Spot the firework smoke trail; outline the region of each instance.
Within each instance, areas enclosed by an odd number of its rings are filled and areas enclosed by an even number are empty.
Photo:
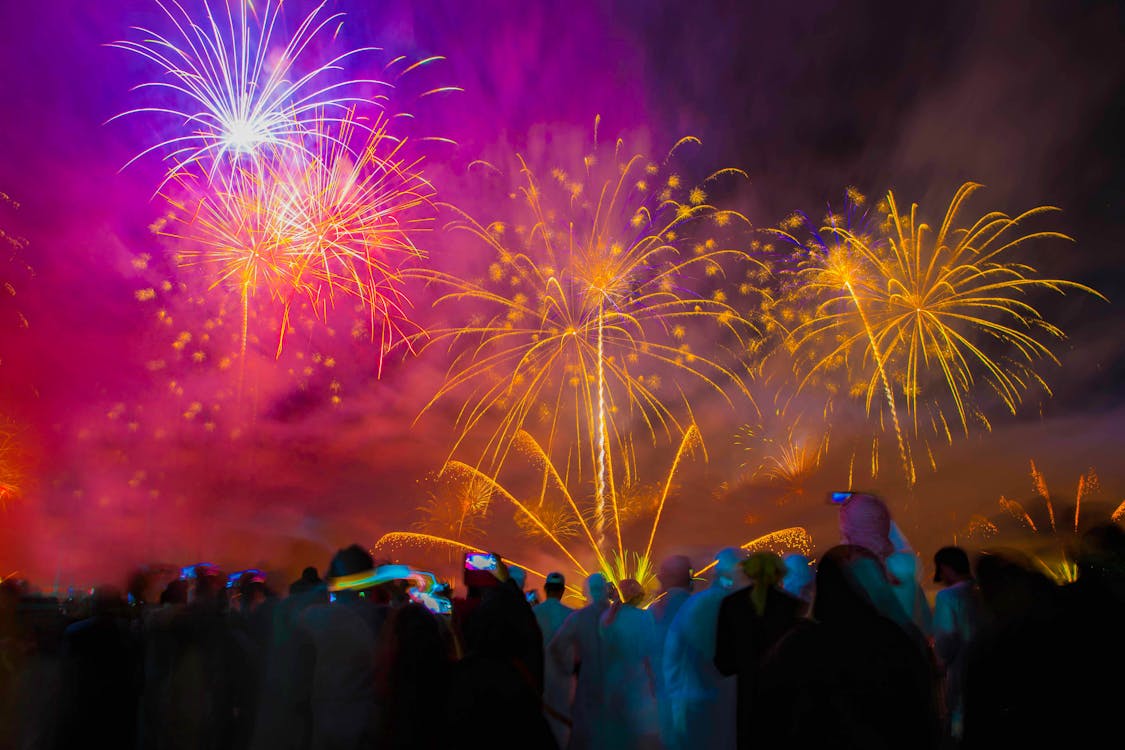
[[[484,226],[462,212],[452,226],[487,244],[497,255],[484,282],[423,269],[419,272],[429,283],[450,289],[434,305],[476,303],[477,314],[468,324],[430,330],[423,348],[443,343],[456,353],[445,382],[423,412],[460,391],[468,392],[458,414],[458,435],[449,457],[490,413],[500,417],[481,458],[497,471],[529,416],[540,413],[551,426],[545,442],[549,453],[556,445],[575,448],[573,466],[580,475],[593,466],[597,501],[596,534],[605,542],[608,510],[614,498],[611,444],[623,446],[627,436],[616,414],[623,405],[642,418],[653,437],[659,429],[684,431],[659,389],[660,377],[639,370],[642,365],[662,368],[700,380],[730,400],[723,387],[726,382],[746,393],[738,374],[709,355],[697,354],[687,345],[687,323],[714,323],[741,343],[753,327],[728,304],[725,291],[690,291],[725,278],[724,263],[754,265],[745,251],[726,249],[705,233],[745,217],[708,205],[702,188],[686,189],[680,176],[638,154],[629,157],[618,140],[610,160],[596,152],[586,155],[577,176],[555,167],[549,181],[540,181],[522,157],[517,157],[523,184],[514,190],[514,221],[494,221]],[[562,414],[573,402],[575,434],[572,440],[558,435]],[[704,180],[704,186],[721,176],[740,172],[725,169]],[[672,149],[671,155],[696,139],[683,139]]]
[[[197,22],[177,0],[167,3],[155,0],[180,35],[177,39],[143,27],[133,27],[142,37],[134,41],[118,41],[109,45],[138,55],[156,64],[166,79],[139,84],[136,89],[157,89],[183,99],[186,103],[136,108],[115,116],[165,114],[195,129],[152,145],[133,158],[130,164],[152,152],[166,150],[165,159],[171,162],[158,193],[168,181],[199,166],[210,180],[230,166],[261,166],[261,161],[282,152],[306,150],[306,139],[324,136],[326,124],[340,121],[350,105],[385,100],[385,94],[365,95],[359,90],[366,86],[391,88],[385,81],[363,79],[329,80],[351,58],[376,48],[351,49],[305,73],[300,70],[306,51],[343,17],[342,12],[319,17],[326,4],[321,2],[299,24],[278,55],[273,33],[281,23],[282,2],[266,2],[260,25],[252,23],[251,16],[256,15],[251,0],[235,0],[239,6],[237,20],[228,0],[224,0],[226,18],[214,15],[210,3],[204,0],[205,21]]]

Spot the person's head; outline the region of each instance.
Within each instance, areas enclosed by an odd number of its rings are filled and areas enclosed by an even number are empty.
[[[726,589],[736,588],[743,584],[745,578],[742,571],[741,564],[744,554],[739,548],[729,547],[717,553],[715,560],[713,584]]]
[[[811,558],[799,553],[789,553],[782,558],[786,571],[781,586],[788,593],[807,602],[812,600],[812,591],[815,580],[815,572]]]
[[[348,547],[339,549],[330,561],[326,575],[326,582],[333,598],[350,600],[366,595],[369,589],[373,588],[368,579],[372,576],[375,565],[373,558],[364,548],[357,544],[353,544]]]
[[[179,605],[186,604],[189,597],[190,585],[188,581],[181,578],[177,578],[169,582],[160,596],[160,605]]]
[[[509,576],[515,583],[520,590],[524,590],[526,582],[526,573],[522,568],[513,565],[508,568],[508,572]]]
[[[289,592],[291,595],[302,594],[314,590],[322,583],[318,574],[317,568],[313,566],[307,566],[302,572],[301,576],[289,586]]]
[[[609,601],[609,584],[603,573],[594,573],[587,578],[584,587],[588,604],[595,605],[603,604]]]
[[[878,611],[869,594],[869,587],[859,580],[858,570],[862,566],[869,570],[881,568],[875,555],[867,548],[856,545],[839,545],[828,550],[818,563],[816,577],[816,595],[813,607],[813,615],[816,620],[826,623],[854,624],[879,615]]]
[[[947,546],[936,551],[934,558],[934,582],[949,586],[972,579],[970,563],[967,553],[961,547]]]
[[[839,524],[843,544],[863,547],[874,553],[881,561],[894,552],[894,546],[890,539],[891,525],[891,515],[886,505],[875,495],[860,493],[853,495],[841,505],[839,512]]]
[[[784,577],[786,568],[780,557],[772,552],[763,551],[753,553],[742,562],[741,566],[744,573],[752,585],[750,597],[759,616],[764,613],[768,595],[770,589],[780,584]]]
[[[95,588],[91,597],[91,606],[90,615],[96,617],[117,617],[122,614],[125,607],[125,599],[120,589],[111,585],[103,585]]]
[[[544,586],[544,592],[547,598],[556,599],[561,599],[565,591],[565,578],[562,573],[556,572],[552,572],[547,575]]]
[[[636,579],[628,578],[618,582],[618,587],[621,603],[633,606],[639,606],[645,597],[645,591],[642,585]]]
[[[257,570],[250,570],[243,573],[239,578],[237,585],[239,595],[240,609],[245,613],[251,612],[264,602],[269,597],[264,574]]]
[[[191,595],[194,602],[206,603],[222,607],[226,605],[226,576],[216,567],[209,565],[196,565],[195,570],[195,582]]]
[[[675,588],[691,589],[692,570],[689,558],[683,555],[674,555],[664,559],[660,566],[657,576],[663,591]]]

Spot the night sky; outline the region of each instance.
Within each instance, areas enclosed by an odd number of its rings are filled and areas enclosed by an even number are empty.
[[[959,184],[970,179],[986,185],[969,210],[1016,213],[1042,203],[1063,208],[1051,224],[1076,240],[1032,245],[1026,259],[1047,275],[1094,285],[1110,302],[1082,295],[1043,299],[1044,314],[1070,335],[1055,347],[1062,366],[1042,368],[1055,397],[1030,399],[1018,415],[994,419],[994,432],[960,440],[941,454],[937,474],[924,472],[911,498],[888,471],[875,483],[910,520],[912,539],[923,552],[947,542],[973,513],[994,514],[998,496],[1030,496],[1029,458],[1064,496],[1091,465],[1098,468],[1105,502],[1125,499],[1125,470],[1121,466],[1125,318],[1123,258],[1125,90],[1125,6],[1107,2],[678,2],[432,2],[329,0],[328,9],[346,13],[338,43],[384,49],[364,60],[445,56],[404,86],[456,85],[465,91],[427,99],[417,107],[417,132],[449,137],[457,146],[432,146],[429,172],[442,200],[469,208],[482,202],[470,162],[588,138],[599,114],[601,132],[661,152],[686,133],[702,138],[693,163],[743,168],[750,178],[720,198],[766,228],[798,208],[816,216],[850,184],[873,196],[889,189],[926,207],[935,222]],[[17,261],[0,256],[0,271],[18,293],[0,301],[0,408],[18,439],[24,495],[0,512],[0,576],[16,568],[46,585],[120,577],[126,566],[159,560],[181,565],[207,558],[231,567],[324,565],[332,550],[355,540],[368,545],[387,531],[410,528],[425,497],[422,481],[449,450],[452,414],[439,408],[414,421],[443,377],[442,353],[388,361],[377,379],[371,351],[354,342],[310,343],[340,360],[332,376],[291,377],[307,363],[261,355],[246,369],[256,395],[237,406],[247,426],[234,441],[181,420],[184,399],[144,365],[169,341],[135,295],[167,271],[170,244],[149,229],[166,209],[153,192],[164,168],[156,156],[120,169],[168,123],[141,116],[106,121],[142,101],[129,89],[154,74],[143,60],[107,46],[137,24],[169,28],[154,1],[0,4],[0,156],[0,190],[21,205],[0,205],[0,226],[28,241]],[[775,491],[750,487],[715,500],[721,482],[734,483],[742,458],[732,439],[740,413],[705,399],[696,406],[711,462],[688,470],[657,549],[704,558],[718,548],[788,524],[808,526],[821,552],[835,541],[834,517],[822,497],[842,482],[840,460],[828,461],[800,498],[778,505]],[[461,240],[436,233],[426,241],[435,264],[457,272],[478,264]],[[488,543],[547,566],[553,564],[500,520]],[[672,448],[662,443],[638,460],[661,473]],[[120,429],[128,420],[165,427],[159,441]],[[201,392],[222,387],[222,374],[212,370],[185,385]],[[290,23],[314,6],[294,0],[283,11]],[[331,404],[327,380],[338,381],[339,405]],[[429,299],[417,299],[420,318],[428,315]]]

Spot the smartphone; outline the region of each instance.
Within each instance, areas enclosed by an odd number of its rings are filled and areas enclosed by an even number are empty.
[[[195,565],[181,567],[180,576],[181,579],[190,580],[196,577]]]
[[[538,605],[539,601],[538,591],[534,590],[526,593],[526,598],[529,604],[533,606]]]
[[[833,504],[842,505],[858,493],[849,491],[847,492],[833,492],[829,494],[829,501]]]
[[[495,555],[482,553],[467,553],[465,556],[464,570],[477,571],[492,571],[496,569],[498,561]]]

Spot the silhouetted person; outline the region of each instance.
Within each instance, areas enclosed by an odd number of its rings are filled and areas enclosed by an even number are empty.
[[[784,566],[776,556],[758,552],[742,564],[743,572],[752,583],[726,596],[720,603],[715,642],[714,665],[722,675],[737,677],[737,744],[740,749],[757,746],[760,729],[755,726],[756,700],[763,660],[768,651],[792,628],[806,610],[806,603],[782,590],[780,586],[784,576]]]
[[[975,568],[986,620],[969,653],[964,692],[964,748],[999,747],[1091,746],[1116,729],[1121,693],[1120,621],[1115,622],[1111,601],[1103,595],[1059,588],[1025,556],[1009,549],[980,555]]]
[[[444,749],[459,744],[452,729],[440,714],[448,703],[450,678],[453,666],[449,648],[451,643],[443,623],[423,606],[411,603],[394,610],[385,626],[380,650],[378,690],[382,707],[377,747],[399,750]]]
[[[549,643],[547,656],[559,674],[572,676],[574,680],[573,699],[568,712],[572,723],[567,747],[571,750],[586,750],[603,747],[598,734],[604,712],[605,672],[602,660],[599,618],[609,606],[609,586],[603,574],[595,573],[588,577],[585,584],[587,606],[574,612],[565,620]]]
[[[548,721],[558,743],[564,746],[568,738],[569,728],[562,719],[567,715],[569,709],[570,687],[570,672],[563,673],[557,667],[555,660],[545,657],[544,674],[544,703]],[[565,578],[560,572],[552,572],[547,575],[544,587],[545,600],[532,608],[540,629],[546,654],[546,647],[573,609],[561,603],[561,599],[565,592]]]
[[[120,591],[112,587],[101,587],[94,591],[90,617],[70,625],[63,635],[60,669],[60,690],[56,747],[68,749],[84,746],[95,747],[130,748],[134,746],[140,677],[138,645],[124,617],[125,604]]]
[[[963,734],[963,687],[969,647],[980,627],[980,596],[972,576],[968,555],[960,547],[942,547],[934,556],[935,573],[934,581],[946,587],[937,593],[933,613],[933,630],[934,646],[939,665],[943,673],[944,703],[948,718],[948,732],[958,740]]]
[[[762,747],[814,747],[884,749],[935,747],[937,740],[934,677],[927,655],[899,626],[881,614],[867,595],[870,582],[864,578],[882,569],[876,556],[865,548],[843,544],[828,551],[818,564],[813,619],[799,622],[775,646],[763,661],[753,712],[753,743]]]
[[[351,750],[373,746],[378,712],[375,678],[377,658],[377,640],[390,609],[386,606],[375,603],[370,595],[373,586],[364,579],[374,575],[374,564],[370,555],[360,546],[354,545],[336,552],[328,568],[327,577],[333,599],[330,603],[310,606],[299,616],[297,629],[301,652],[295,686],[306,691],[295,710],[307,709],[309,740],[304,746],[317,750]]]
[[[457,748],[465,750],[504,748],[555,748],[556,744],[542,713],[542,639],[530,606],[515,583],[510,580],[504,562],[498,562],[494,574],[498,585],[484,588],[478,605],[464,621],[466,656],[454,666],[447,715],[457,735]]]

